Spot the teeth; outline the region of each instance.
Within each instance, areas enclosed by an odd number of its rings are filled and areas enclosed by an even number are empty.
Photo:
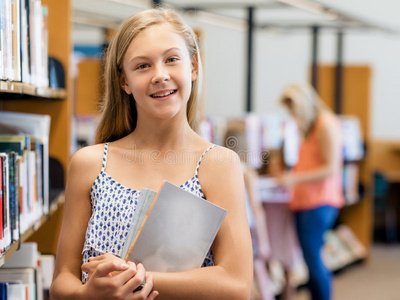
[[[153,94],[152,97],[164,97],[169,95],[173,93],[174,93],[173,89],[172,91],[164,92],[166,93]]]

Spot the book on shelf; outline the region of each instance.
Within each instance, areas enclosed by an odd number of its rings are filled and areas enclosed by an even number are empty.
[[[8,299],[8,283],[4,283],[0,282],[0,299]]]
[[[5,299],[10,299],[10,291],[9,287],[13,284],[20,284],[22,289],[27,290],[28,299],[38,299],[38,295],[36,289],[35,268],[0,268],[0,282],[8,283],[8,298]],[[19,287],[15,287],[16,290]],[[12,291],[16,293],[18,291]],[[41,300],[44,298],[40,298]]]
[[[36,197],[44,214],[49,213],[49,143],[50,123],[51,119],[48,115],[8,112],[0,112],[0,116],[1,122],[6,124],[22,132],[25,136],[30,138],[30,141],[26,143],[29,147],[27,162],[30,173],[31,180],[36,176],[40,176],[39,181],[34,180],[35,186],[30,186],[31,197]]]
[[[120,256],[126,260],[144,264],[146,270],[163,272],[172,271],[183,271],[201,267],[204,260],[228,211],[208,201],[178,187],[165,180],[157,192],[147,189],[143,189],[138,200],[138,204],[123,248]]]
[[[21,69],[21,13],[21,0],[13,0],[12,3],[12,58],[13,80],[16,81],[21,82],[22,78]]]
[[[21,7],[21,62],[22,82],[26,84],[31,84],[30,59],[30,43],[29,20],[29,0],[22,0]]]
[[[22,243],[19,250],[14,253],[4,264],[0,269],[0,282],[7,282],[9,283],[18,282],[22,285],[15,289],[24,289],[28,288],[29,297],[26,299],[32,299],[43,300],[43,276],[42,267],[40,261],[40,254],[38,251],[37,244],[33,242]],[[18,299],[25,299],[23,298],[15,298]]]
[[[9,174],[8,159],[8,155],[4,153],[0,153],[0,158],[2,162],[2,200],[2,213],[1,211],[3,221],[2,224],[3,230],[2,247],[0,250],[2,251],[11,244],[11,226],[9,214],[10,205],[9,204]]]
[[[0,152],[5,153],[8,157],[9,180],[8,183],[10,207],[9,215],[10,215],[12,230],[12,240],[18,240],[20,230],[26,230],[28,225],[24,226],[30,217],[29,204],[28,183],[33,180],[28,180],[30,171],[27,162],[30,149],[29,146],[30,140],[28,136],[20,135],[15,136],[13,135],[6,135],[0,134]],[[20,223],[19,218],[23,224]]]
[[[4,248],[3,245],[3,201],[4,197],[3,190],[3,159],[0,155],[0,253],[2,252]]]
[[[12,32],[12,2],[7,0],[1,0],[1,15],[0,19],[1,25],[1,39],[2,57],[1,57],[3,64],[3,71],[1,79],[6,80],[13,80],[14,78],[12,62],[13,41]]]
[[[48,8],[42,4],[41,0],[0,0],[0,80],[7,80],[17,82],[21,82],[39,87],[49,87],[48,70],[48,27],[47,23],[48,13]]]
[[[357,161],[362,160],[365,154],[364,152],[363,139],[361,129],[360,121],[359,121],[358,117],[349,115],[341,115],[340,118],[342,132],[343,146],[343,158],[345,162],[352,161]]]

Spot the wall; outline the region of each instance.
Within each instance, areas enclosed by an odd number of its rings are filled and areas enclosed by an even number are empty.
[[[376,32],[353,32],[345,34],[344,45],[344,62],[351,64],[369,64],[372,68],[371,119],[370,136],[374,139],[400,139],[400,119],[397,112],[394,108],[400,98],[400,86],[397,82],[400,78],[400,35],[389,35]],[[242,30],[225,28],[220,26],[192,21],[187,18],[190,25],[203,31],[204,35],[204,54],[203,61],[205,66],[206,86],[206,99],[205,112],[209,115],[220,115],[224,116],[241,114],[245,108],[246,78],[246,31]],[[254,60],[254,74],[253,93],[254,109],[261,112],[267,112],[277,109],[277,99],[283,87],[291,81],[307,81],[309,77],[309,69],[311,58],[311,33],[306,31],[291,33],[259,31],[255,33]],[[389,26],[397,27],[400,33],[400,20],[397,15],[400,10],[400,2],[396,0],[320,0],[320,2],[339,8],[344,11],[371,21]],[[320,63],[334,63],[336,55],[336,35],[331,31],[323,30],[320,37]],[[73,35],[78,40],[82,40],[78,33]]]

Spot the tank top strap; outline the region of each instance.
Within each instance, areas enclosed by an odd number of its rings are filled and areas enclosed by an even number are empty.
[[[208,151],[217,146],[217,145],[214,144],[212,145],[206,149],[200,157],[195,170],[195,176],[197,179],[198,173],[198,171],[202,160],[204,156]]]
[[[107,141],[104,146],[104,150],[103,157],[102,167],[101,171],[104,172],[106,167],[107,160],[108,146],[109,143]]]

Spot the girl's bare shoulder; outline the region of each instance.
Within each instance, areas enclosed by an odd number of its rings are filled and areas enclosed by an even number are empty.
[[[218,146],[213,148],[203,157],[202,164],[203,173],[207,173],[212,177],[217,177],[227,172],[235,171],[239,169],[241,170],[240,158],[239,158],[238,154],[233,151],[232,150],[222,146]]]
[[[97,145],[88,146],[81,149],[76,152],[73,156],[71,160],[70,167],[69,171],[74,172],[84,173],[90,177],[95,175],[95,178],[100,171],[102,167],[104,152],[104,144],[95,144]]]

